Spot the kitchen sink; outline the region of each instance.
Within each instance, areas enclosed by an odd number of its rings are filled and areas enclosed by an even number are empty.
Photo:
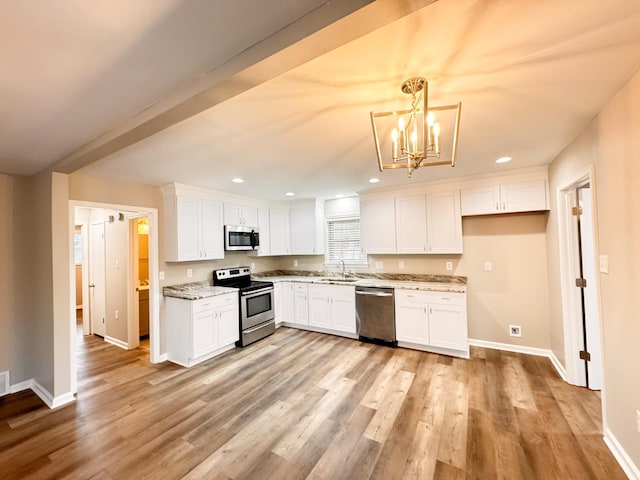
[[[346,279],[338,278],[324,278],[320,280],[320,282],[327,283],[351,283],[357,281],[361,279],[356,278],[344,278]]]

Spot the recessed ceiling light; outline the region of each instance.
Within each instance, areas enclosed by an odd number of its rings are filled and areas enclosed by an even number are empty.
[[[506,163],[512,160],[512,158],[507,156],[502,157],[498,158],[495,162],[499,164]]]
[[[236,177],[232,179],[232,182],[235,183],[242,183],[245,181],[242,178]]]
[[[369,179],[369,183],[370,183],[374,184],[379,182],[381,180],[378,178],[374,178],[376,177]]]
[[[288,192],[284,195],[291,197],[291,196],[295,196],[295,193],[292,192]]]

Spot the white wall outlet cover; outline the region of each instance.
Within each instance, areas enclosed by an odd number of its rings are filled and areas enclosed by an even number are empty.
[[[193,273],[191,268],[188,268],[187,271],[187,277],[192,277]]]
[[[446,270],[449,271],[453,270],[453,263],[449,261],[447,261],[446,264]]]
[[[251,271],[254,271],[255,269],[255,263],[253,262],[251,262],[250,267]]]
[[[119,311],[117,310],[115,310],[115,319],[119,319]]]
[[[375,261],[375,268],[377,269],[381,269],[385,268],[383,266],[383,262],[381,261]]]
[[[601,273],[609,274],[608,261],[608,255],[599,255],[599,269]]]
[[[296,267],[298,266],[298,262],[297,260],[293,260],[293,266]]]
[[[522,335],[521,326],[517,325],[510,325],[509,328],[509,332],[510,336],[515,337],[522,337]]]
[[[637,429],[637,431],[640,435],[640,410],[637,410],[636,413]]]
[[[405,267],[405,262],[403,261],[399,261],[398,265],[399,269],[404,269]]]
[[[488,272],[491,272],[492,270],[492,262],[490,261],[485,261],[484,264],[484,270]]]
[[[160,271],[159,274],[159,280],[164,280],[165,278],[165,273],[164,271]]]

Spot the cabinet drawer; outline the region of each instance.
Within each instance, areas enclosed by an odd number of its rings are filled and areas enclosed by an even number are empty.
[[[455,292],[430,292],[428,295],[428,302],[430,303],[442,305],[465,305],[465,298],[464,294]]]
[[[403,303],[419,303],[423,304],[428,303],[432,304],[453,305],[465,305],[465,294],[456,292],[439,292],[427,291],[405,290],[395,289],[395,301]]]
[[[394,293],[395,293],[395,299],[396,303],[427,303],[430,298],[428,293],[422,291],[412,290],[400,290],[396,289]]]
[[[197,314],[203,312],[213,310],[233,303],[238,301],[237,295],[232,294],[226,294],[222,296],[217,296],[199,300],[194,301],[193,306],[193,314]]]

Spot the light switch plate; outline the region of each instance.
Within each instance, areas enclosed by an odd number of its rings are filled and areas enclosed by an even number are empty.
[[[399,261],[398,266],[400,270],[401,268],[401,270],[405,268],[405,262],[403,261]]]
[[[164,280],[165,278],[165,273],[164,271],[160,271],[159,274],[159,280]]]
[[[487,272],[491,272],[492,270],[492,262],[490,261],[485,261],[484,264],[484,270]]]
[[[378,269],[383,269],[383,262],[381,261],[375,261],[375,268]]]
[[[449,271],[453,270],[453,263],[449,261],[447,261],[446,264],[446,270]]]
[[[193,273],[191,268],[187,268],[187,277],[192,277]]]
[[[298,262],[297,260],[293,260],[293,266],[296,267],[298,266]]]
[[[608,261],[608,255],[599,255],[599,269],[601,273],[609,274]]]

